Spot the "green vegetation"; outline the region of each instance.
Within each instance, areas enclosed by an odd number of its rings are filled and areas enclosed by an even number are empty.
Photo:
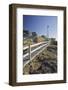
[[[23,41],[23,45],[25,46],[33,44],[32,43],[32,39],[27,39]]]
[[[51,39],[51,44],[53,45],[57,45],[57,40],[56,42],[55,38],[51,38],[50,41]]]
[[[57,67],[57,46],[56,45],[51,45],[46,48],[44,51],[34,58],[31,62],[26,65],[23,70],[24,70],[24,73],[23,74],[40,74],[40,73],[54,73],[54,72],[57,72],[57,68],[56,68]],[[54,63],[54,65],[51,67],[51,63]],[[47,64],[46,63],[48,63],[50,66],[47,66]],[[51,68],[56,70],[51,70]],[[50,68],[48,69],[48,68]],[[50,64],[49,63],[50,63]],[[56,68],[56,69],[55,68]]]
[[[50,39],[48,38],[44,35],[40,36],[42,37],[46,40],[44,41],[48,41]]]
[[[37,43],[46,41],[50,40],[45,36],[43,35],[41,36],[37,36],[29,38],[23,40],[23,45],[25,46],[30,45],[34,43]]]
[[[23,36],[24,40],[23,41],[23,45],[26,46],[30,44],[30,45],[36,43],[47,41],[50,40],[44,35],[42,35],[40,36],[36,34],[38,33],[34,32],[29,32],[29,30],[23,30]]]
[[[34,38],[34,42],[37,43],[45,41],[45,39],[43,37],[39,36],[38,36]]]
[[[56,42],[55,38],[48,38],[44,35],[38,36],[36,32],[30,32],[27,30],[25,31],[24,29],[24,37],[23,35],[24,38],[23,43],[24,47],[29,45],[41,42],[49,41],[50,40],[51,41],[49,46],[45,49],[31,61],[23,68],[23,73],[24,75],[29,74],[37,74],[52,73],[56,73],[57,71],[57,40]],[[25,51],[23,52],[26,53],[29,51],[27,50]]]

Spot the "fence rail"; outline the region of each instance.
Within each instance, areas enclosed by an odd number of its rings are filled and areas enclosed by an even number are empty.
[[[46,43],[48,43],[48,41],[44,42],[41,42],[36,44],[30,45],[32,47],[33,47]],[[22,49],[24,50],[30,48],[28,47],[30,46],[26,46]]]
[[[42,42],[35,44],[27,46],[23,48],[23,52],[24,50],[28,50],[28,52],[27,53],[23,55],[23,60],[27,62],[28,62],[28,60],[25,59],[28,58],[30,62],[30,60],[31,60],[35,58],[40,52],[43,52],[41,51],[45,49],[44,48],[48,46],[49,42],[50,41],[45,41],[47,42]],[[32,49],[33,48],[35,49]]]

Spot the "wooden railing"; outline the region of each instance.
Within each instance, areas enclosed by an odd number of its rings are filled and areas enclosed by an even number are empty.
[[[47,42],[42,42],[35,44],[27,46],[23,48],[23,52],[24,50],[28,50],[28,52],[23,55],[24,60],[26,60],[26,56],[27,58],[29,55],[29,60],[35,59],[33,58],[35,57],[41,52],[43,52],[41,51],[45,49],[44,48],[48,46],[49,42],[50,41],[45,41]],[[32,56],[33,52],[34,54],[36,51],[36,54]],[[33,48],[35,49],[32,49]]]

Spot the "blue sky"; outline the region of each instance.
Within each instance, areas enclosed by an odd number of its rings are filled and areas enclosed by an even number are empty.
[[[23,15],[23,29],[28,30],[31,32],[35,32],[39,35],[43,35],[47,36],[47,30],[48,30],[50,39],[52,36],[52,38],[56,38],[57,40],[57,16],[42,16],[28,15]],[[47,26],[49,26],[49,28],[47,29]]]

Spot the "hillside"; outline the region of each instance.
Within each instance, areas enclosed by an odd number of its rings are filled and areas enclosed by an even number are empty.
[[[49,46],[41,53],[37,56],[29,63],[24,67],[23,72],[24,70],[23,74],[38,74],[51,73],[57,73],[57,45],[51,45]]]

